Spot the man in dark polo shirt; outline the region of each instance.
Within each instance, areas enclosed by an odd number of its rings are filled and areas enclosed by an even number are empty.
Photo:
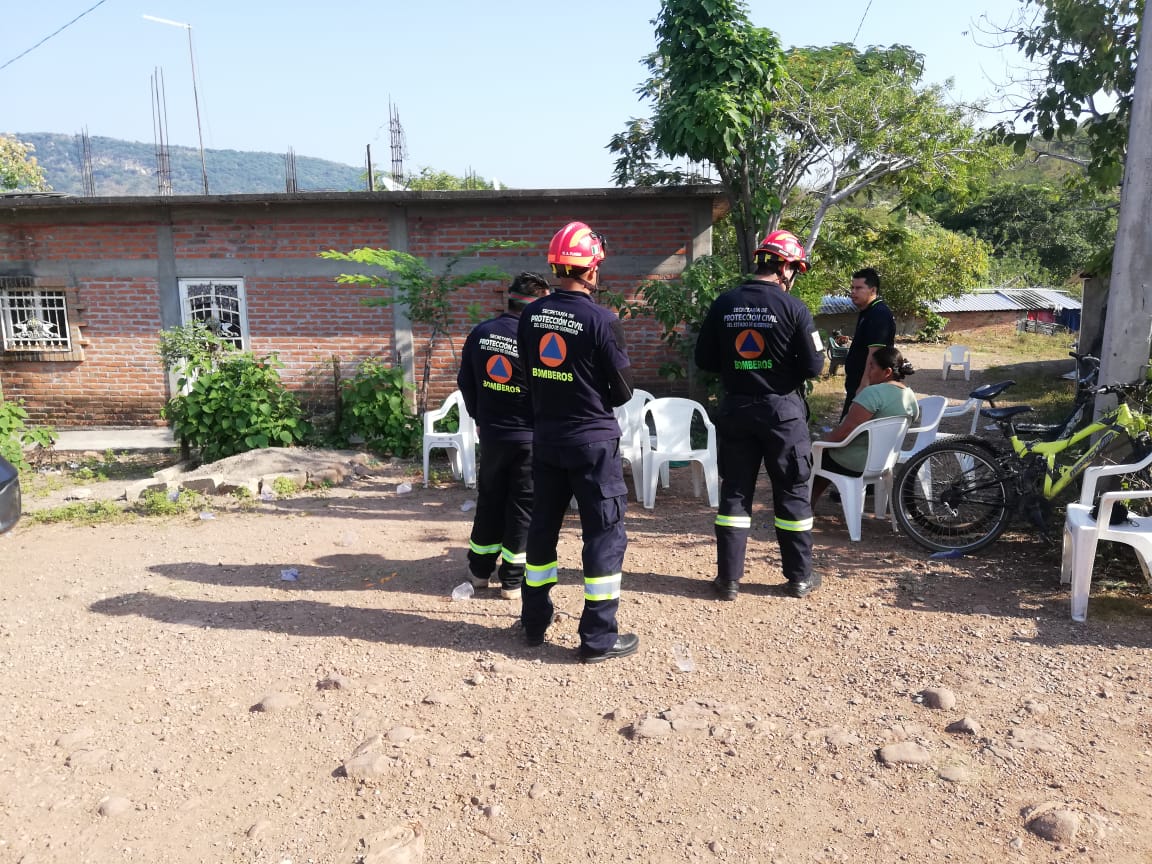
[[[844,364],[846,397],[840,418],[846,415],[861,386],[865,369],[869,356],[881,347],[894,347],[895,323],[891,310],[879,296],[880,277],[876,269],[868,267],[852,273],[850,297],[859,314],[855,332]]]

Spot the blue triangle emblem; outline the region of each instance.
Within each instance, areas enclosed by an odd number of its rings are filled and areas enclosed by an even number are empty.
[[[757,353],[762,350],[751,332],[745,338],[738,350],[740,353]]]
[[[508,367],[507,361],[501,357],[494,362],[492,366],[491,373],[496,376],[503,377],[511,377],[511,371]]]
[[[541,352],[541,357],[559,361],[564,360],[564,354],[561,350],[556,335],[550,335],[547,340]]]

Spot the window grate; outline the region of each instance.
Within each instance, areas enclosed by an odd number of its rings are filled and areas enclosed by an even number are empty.
[[[29,352],[68,352],[72,350],[65,293],[61,291],[49,291],[30,289],[27,284],[15,286],[10,283],[24,281],[18,277],[5,279],[0,284],[0,330],[3,336],[3,347],[4,351]]]
[[[197,321],[204,323],[217,335],[229,341],[240,351],[245,348],[246,330],[243,284],[242,280],[213,281],[181,280],[180,287],[183,309],[183,318],[186,323]]]

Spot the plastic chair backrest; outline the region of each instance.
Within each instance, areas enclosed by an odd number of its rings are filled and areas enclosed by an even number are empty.
[[[644,408],[646,404],[654,400],[654,396],[646,390],[634,389],[632,397],[627,403],[614,409],[614,413],[621,428],[622,441],[626,445],[632,445],[639,442],[639,436],[645,431],[644,422]]]
[[[959,345],[952,345],[947,350],[947,361],[951,364],[961,364],[967,361],[970,355],[970,350],[967,346]]]
[[[474,444],[478,442],[478,436],[473,418],[468,414],[462,394],[457,390],[448,396],[438,409],[426,411],[423,416],[423,432],[425,436],[434,435],[460,435],[463,442]],[[448,415],[453,406],[457,406],[459,419],[458,429],[456,433],[435,432],[435,423]]]
[[[919,418],[915,427],[908,430],[917,435],[910,448],[912,452],[916,452],[934,441],[939,426],[943,418],[947,405],[948,399],[943,396],[934,395],[919,398],[917,402],[919,407]]]
[[[644,408],[644,418],[651,416],[656,434],[656,450],[663,452],[689,452],[694,449],[691,444],[691,434],[693,418],[698,410],[707,421],[707,415],[702,405],[694,400],[677,397],[669,397],[652,400]]]
[[[864,431],[868,433],[868,450],[864,473],[865,477],[878,475],[891,468],[896,462],[901,444],[909,426],[909,418],[905,416],[874,419],[861,424],[853,434],[853,438]]]
[[[1078,503],[1089,506],[1095,504],[1097,482],[1103,477],[1136,473],[1152,465],[1152,452],[1150,452],[1138,463],[1127,465],[1108,465],[1089,468],[1085,471]]]

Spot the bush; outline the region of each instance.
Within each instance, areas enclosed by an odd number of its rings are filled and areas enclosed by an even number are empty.
[[[422,427],[420,421],[409,409],[405,391],[410,388],[405,381],[402,369],[386,365],[377,358],[368,358],[360,363],[355,376],[343,383],[341,394],[342,411],[340,433],[346,440],[354,436],[362,437],[368,447],[390,454],[405,457],[419,453],[422,440]]]
[[[258,359],[248,352],[236,352],[217,356],[212,366],[199,372],[187,394],[172,399],[162,411],[162,417],[170,423],[174,434],[200,450],[202,458],[209,462],[250,450],[273,446],[290,446],[302,442],[311,431],[311,427],[303,418],[303,411],[298,399],[284,387],[276,370],[280,365],[273,354]]]
[[[24,456],[24,449],[34,446],[51,447],[55,440],[54,431],[51,427],[45,427],[33,429],[26,426],[28,415],[24,408],[22,400],[4,400],[0,397],[0,455],[21,471],[29,470],[30,466]]]
[[[948,319],[941,316],[932,310],[928,310],[924,315],[924,325],[920,331],[915,335],[918,342],[937,342],[948,323]]]

